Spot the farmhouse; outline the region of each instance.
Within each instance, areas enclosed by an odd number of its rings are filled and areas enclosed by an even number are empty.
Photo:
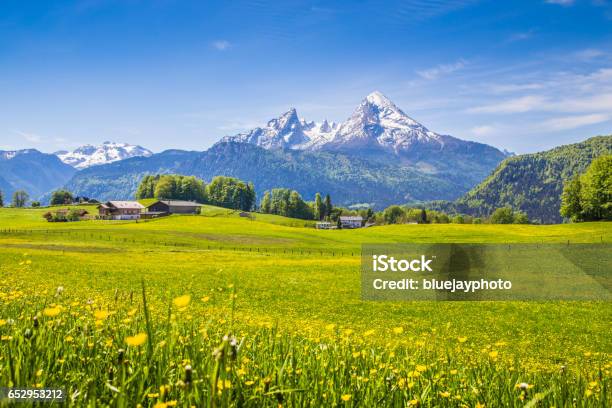
[[[323,221],[321,222],[317,222],[316,225],[316,229],[331,229],[332,227],[332,226],[331,222]]]
[[[121,220],[139,219],[144,206],[135,201],[107,201],[97,207],[99,212],[99,217],[104,219]]]
[[[345,229],[360,228],[362,227],[363,219],[361,216],[340,216],[340,223],[342,228]]]
[[[179,200],[158,200],[147,207],[147,213],[154,213],[166,215],[169,214],[197,214],[202,206],[203,205],[196,202]]]

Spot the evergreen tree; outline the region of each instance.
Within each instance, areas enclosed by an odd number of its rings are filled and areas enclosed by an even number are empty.
[[[420,215],[419,223],[423,224],[427,223],[427,214],[425,209],[422,209]]]
[[[320,193],[316,192],[315,199],[313,208],[314,218],[317,220],[321,220],[325,215],[325,209]]]
[[[328,194],[326,194],[324,202],[325,217],[330,217],[332,214],[333,208],[330,195]]]
[[[3,193],[0,189],[0,207],[3,207],[4,205],[4,198]]]

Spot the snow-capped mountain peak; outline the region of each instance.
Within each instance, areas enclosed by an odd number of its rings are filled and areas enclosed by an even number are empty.
[[[222,142],[233,141],[254,144],[267,149],[320,150],[339,151],[357,154],[379,152],[387,152],[395,155],[410,156],[418,156],[420,151],[439,152],[445,149],[456,149],[468,146],[468,142],[450,136],[438,134],[428,129],[405,113],[387,97],[379,91],[374,91],[364,98],[346,121],[339,124],[325,120],[319,124],[299,118],[295,109],[291,109],[278,118],[270,120],[266,126],[233,136],[223,137]]]
[[[65,163],[70,165],[78,169],[83,169],[91,166],[105,164],[133,157],[143,156],[148,157],[154,154],[149,150],[137,145],[133,145],[125,143],[118,143],[107,141],[98,146],[88,144],[79,147],[71,152],[63,151],[59,151],[54,153]]]

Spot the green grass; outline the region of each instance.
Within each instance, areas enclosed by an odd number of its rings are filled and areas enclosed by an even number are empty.
[[[96,221],[48,224],[42,217],[44,209],[0,209],[0,336],[0,383],[21,386],[62,386],[77,394],[73,405],[88,405],[145,406],[176,400],[179,406],[334,406],[407,406],[412,400],[426,406],[519,406],[540,397],[544,406],[606,406],[610,402],[611,304],[599,302],[372,302],[360,301],[359,250],[362,243],[431,242],[612,242],[610,223],[596,223],[544,226],[503,225],[402,225],[340,231],[322,231],[304,227],[305,221],[256,213],[254,220],[241,217],[235,211],[206,206],[202,216],[172,216],[144,222]],[[127,346],[125,339],[138,333],[151,333],[142,346]],[[151,324],[146,324],[140,282],[145,281]],[[191,295],[191,303],[181,311],[171,300],[185,294]],[[238,349],[222,338],[235,336],[242,345]],[[54,310],[59,305],[58,316],[44,316],[44,309]],[[185,385],[187,365],[192,366],[191,383]],[[93,313],[100,310],[112,312],[100,320]],[[529,390],[516,389],[519,383],[529,383]],[[40,325],[35,328],[32,318],[37,314]]]

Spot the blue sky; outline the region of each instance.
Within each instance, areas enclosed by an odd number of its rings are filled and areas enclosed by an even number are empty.
[[[486,143],[520,153],[535,151],[601,134],[612,134],[612,1],[600,0],[534,0],[505,2],[496,0],[314,1],[245,1],[99,0],[30,2],[5,0],[0,3],[0,149],[34,147],[47,152],[110,140],[140,144],[157,152],[170,148],[204,150],[221,137],[259,125],[293,107],[307,120],[345,120],[364,96],[379,89],[412,117],[434,131]]]

